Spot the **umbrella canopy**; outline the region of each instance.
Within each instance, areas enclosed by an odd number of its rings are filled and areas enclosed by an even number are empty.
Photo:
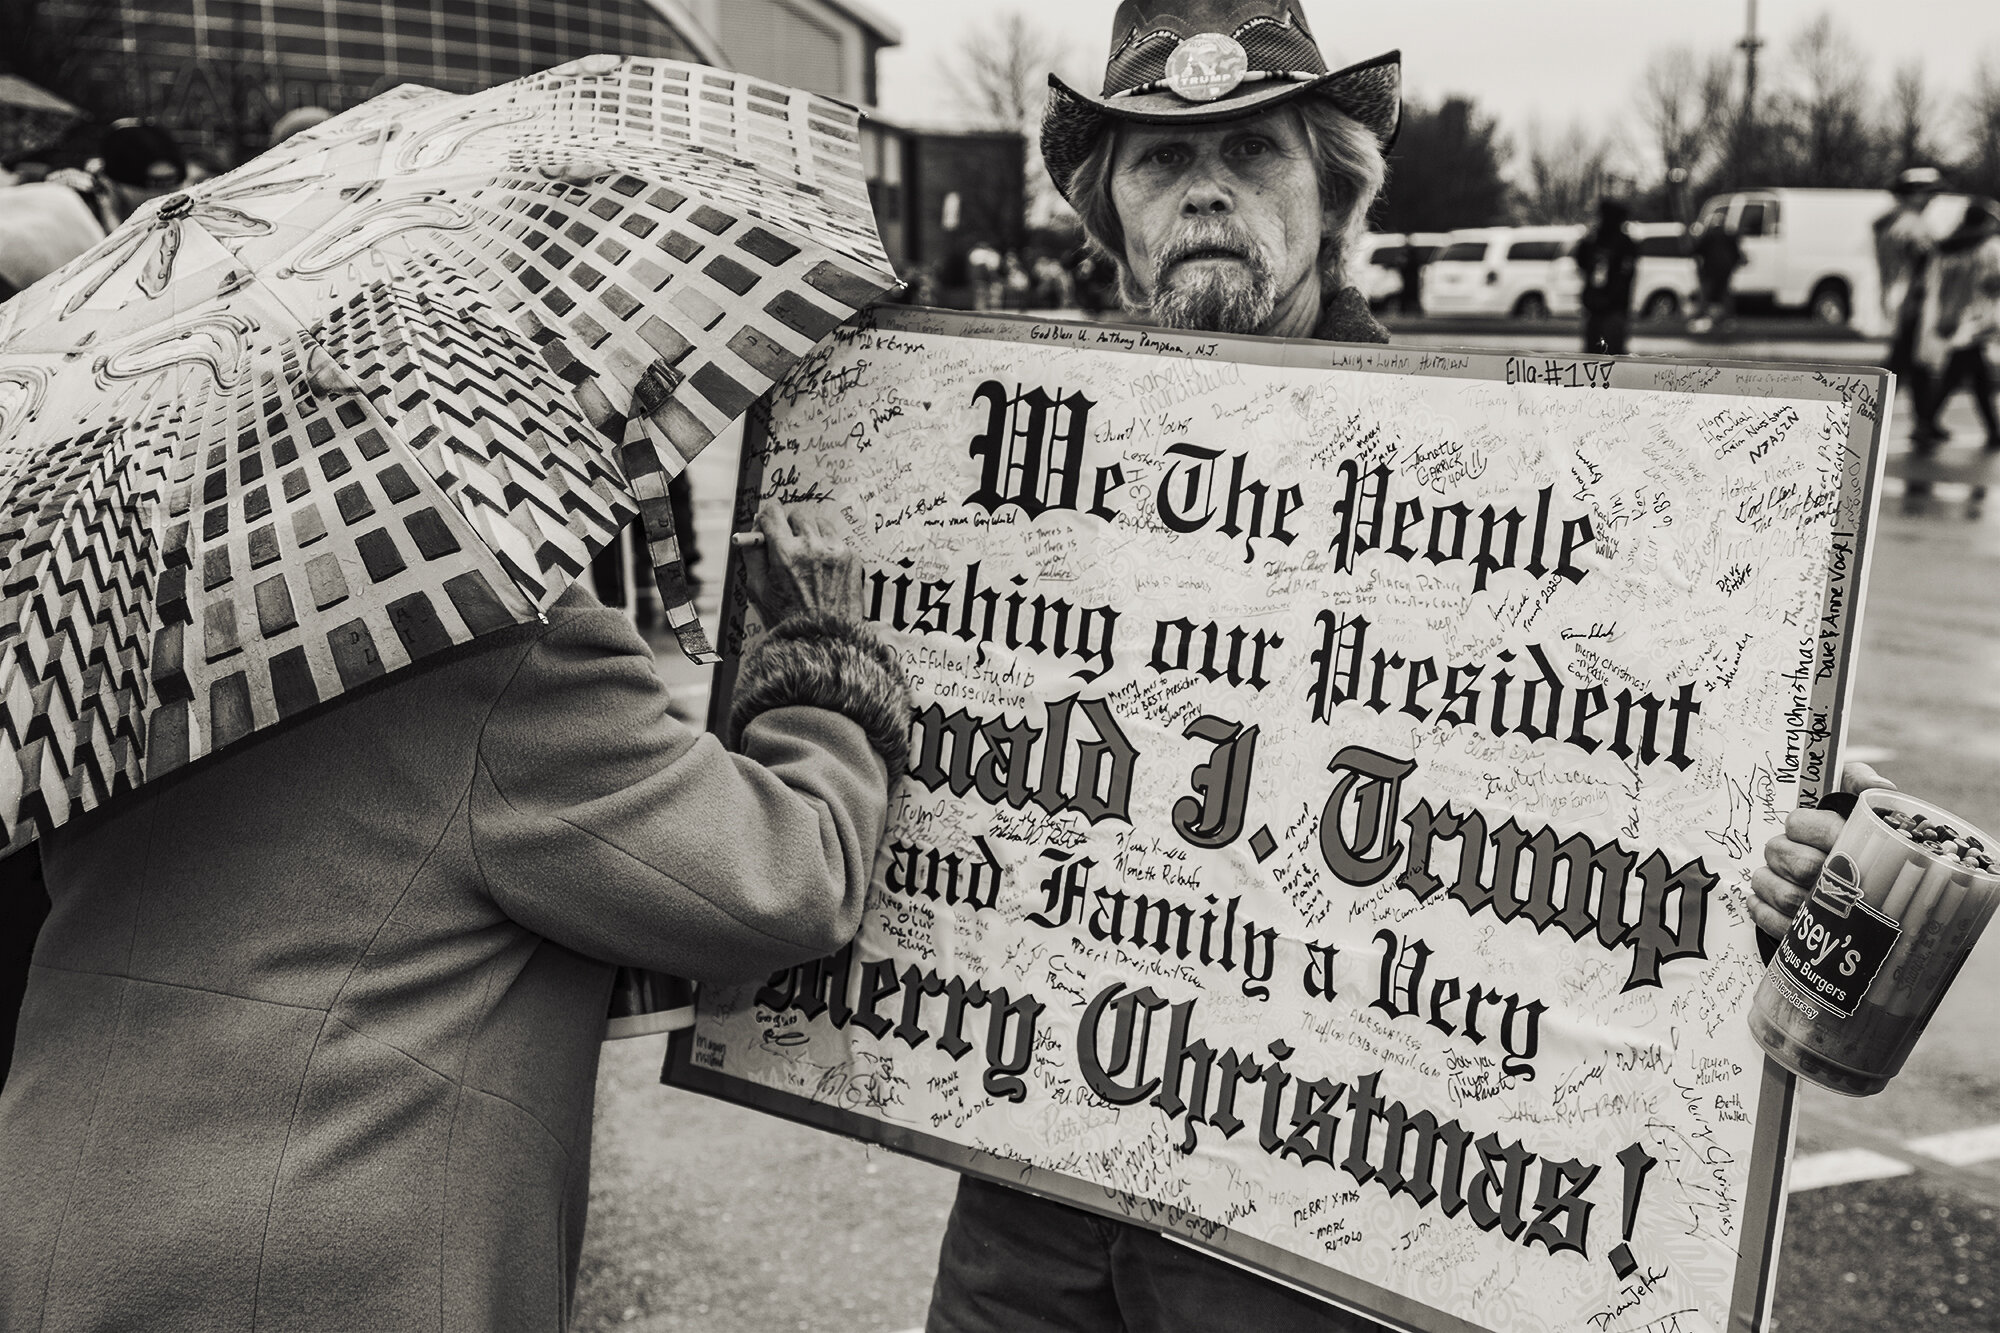
[[[671,621],[690,655],[712,656],[686,594],[666,483],[821,338],[894,284],[861,180],[856,113],[834,102],[706,67],[600,55],[467,98],[405,86],[297,136],[240,170],[148,205],[103,244],[0,308],[0,738],[0,819],[14,842],[450,645],[537,617],[637,514]]]

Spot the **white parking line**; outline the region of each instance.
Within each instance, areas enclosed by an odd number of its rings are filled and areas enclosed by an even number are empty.
[[[1955,1166],[1967,1166],[2000,1158],[2000,1124],[1933,1135],[1909,1141],[1908,1145],[1912,1150]]]
[[[1794,1160],[1790,1173],[1789,1192],[1795,1193],[1818,1188],[1900,1176],[1913,1173],[1911,1164],[1865,1148],[1852,1148],[1808,1155]]]
[[[1872,766],[1893,761],[1897,756],[1897,751],[1886,747],[1863,745],[1851,745],[1842,752],[1842,760],[1864,763]]]

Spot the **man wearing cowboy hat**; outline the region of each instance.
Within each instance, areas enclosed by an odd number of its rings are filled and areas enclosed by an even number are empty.
[[[1384,157],[1400,118],[1400,58],[1396,52],[1330,73],[1296,0],[1124,0],[1117,10],[1103,93],[1093,98],[1052,77],[1041,148],[1053,182],[1079,213],[1094,249],[1115,266],[1126,305],[1171,328],[1352,342],[1388,341],[1348,274],[1349,258],[1385,176]],[[1174,1333],[1224,1329],[1351,1331],[1374,1328],[1373,1323],[1164,1238],[1153,1229],[1112,1221],[995,1184],[965,1177],[943,1241],[927,1333]]]
[[[1341,341],[1387,341],[1349,280],[1348,262],[1384,176],[1383,154],[1397,131],[1400,113],[1400,58],[1395,52],[1329,74],[1297,0],[1127,0],[1118,8],[1103,95],[1091,97],[1053,78],[1042,134],[1042,152],[1054,183],[1078,212],[1095,247],[1118,267],[1126,305],[1172,327]]]

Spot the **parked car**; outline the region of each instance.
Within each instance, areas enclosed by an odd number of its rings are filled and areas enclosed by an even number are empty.
[[[1406,235],[1370,233],[1363,237],[1350,268],[1350,278],[1373,308],[1379,309],[1393,301],[1402,286],[1400,266],[1406,240]]]
[[[1577,314],[1580,309],[1581,276],[1572,258],[1576,244],[1587,231],[1580,225],[1464,229],[1450,233],[1448,243],[1424,272],[1420,295],[1427,314],[1474,315],[1533,319]]]
[[[1634,285],[1634,305],[1639,319],[1652,321],[1676,318],[1686,312],[1698,300],[1699,284],[1687,226],[1677,222],[1628,223],[1628,230],[1638,244],[1639,256]]]
[[[1383,309],[1395,303],[1402,289],[1402,274],[1406,259],[1414,247],[1420,269],[1435,260],[1449,240],[1443,233],[1371,234],[1364,238],[1352,276],[1354,282],[1375,309]]]
[[[1817,322],[1833,325],[1853,324],[1868,332],[1884,332],[1872,224],[1893,207],[1893,196],[1880,189],[1780,189],[1740,191],[1708,199],[1699,214],[1702,224],[1728,223],[1737,229],[1746,262],[1735,274],[1734,290],[1739,300],[1767,301],[1779,309],[1804,310]],[[1947,234],[1964,214],[1967,199],[1962,195],[1942,195],[1931,202],[1924,221],[1937,237]]]

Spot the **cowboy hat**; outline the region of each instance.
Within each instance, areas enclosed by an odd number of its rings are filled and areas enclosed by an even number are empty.
[[[1110,122],[1198,124],[1244,117],[1307,95],[1321,97],[1374,133],[1387,150],[1401,125],[1400,52],[1391,52],[1330,73],[1297,0],[1123,0],[1116,12],[1103,92],[1095,97],[1074,89],[1052,74],[1040,145],[1052,180],[1067,199],[1073,176]]]

